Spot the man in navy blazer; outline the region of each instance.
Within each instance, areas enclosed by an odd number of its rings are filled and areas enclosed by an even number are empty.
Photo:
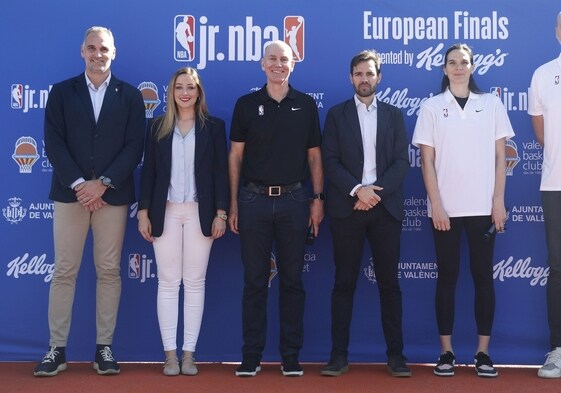
[[[323,134],[322,151],[325,175],[328,180],[326,207],[333,239],[334,257],[336,272],[331,302],[332,318],[331,332],[332,346],[330,362],[321,370],[321,375],[336,376],[348,371],[348,355],[349,335],[355,289],[360,268],[365,238],[369,241],[380,298],[382,324],[387,347],[388,369],[395,376],[411,376],[411,371],[407,366],[403,355],[402,322],[402,302],[398,276],[398,266],[400,251],[400,239],[403,214],[403,182],[409,166],[407,151],[408,144],[403,117],[399,109],[375,99],[375,90],[381,79],[381,63],[379,55],[373,50],[359,52],[351,61],[350,79],[355,91],[354,97],[331,108],[328,113]]]
[[[142,158],[145,124],[145,109],[141,94],[137,89],[113,76],[110,67],[116,53],[112,32],[104,27],[93,26],[87,30],[80,52],[85,61],[85,73],[54,85],[50,93],[45,112],[45,150],[53,168],[52,184],[49,197],[54,201],[54,240],[55,268],[50,288],[48,314],[50,333],[50,349],[34,371],[34,376],[53,376],[67,368],[65,351],[69,333],[76,282],[86,238],[90,228],[93,234],[93,254],[97,277],[96,298],[96,349],[94,367],[98,374],[118,374],[120,369],[112,354],[111,347],[116,322],[121,290],[120,267],[122,246],[127,218],[127,205],[136,200],[132,173]]]

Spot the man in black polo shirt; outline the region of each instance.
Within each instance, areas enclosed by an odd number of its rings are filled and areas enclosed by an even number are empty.
[[[232,196],[230,210],[229,224],[232,231],[240,235],[242,260],[244,267],[243,320],[243,360],[236,372],[236,376],[255,376],[260,370],[260,362],[266,339],[266,313],[271,253],[274,240],[276,248],[279,280],[280,336],[280,351],[282,358],[282,371],[284,376],[302,376],[303,371],[298,361],[298,355],[303,342],[303,319],[305,295],[302,279],[303,260],[307,228],[311,226],[316,236],[323,216],[323,177],[320,146],[321,136],[317,106],[312,98],[292,88],[288,82],[295,63],[291,48],[282,41],[272,41],[266,46],[261,65],[268,81],[261,90],[239,98],[234,109],[230,137],[229,171]]]

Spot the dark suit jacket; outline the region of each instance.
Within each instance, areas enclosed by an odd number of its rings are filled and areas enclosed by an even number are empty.
[[[328,185],[326,200],[326,210],[331,217],[344,218],[352,214],[355,201],[355,197],[350,196],[350,192],[356,185],[361,183],[364,160],[364,153],[357,109],[353,98],[331,108],[327,115],[323,134],[322,151],[325,174],[328,181]],[[408,157],[408,142],[402,113],[399,109],[378,100],[377,106],[376,168],[377,172],[377,180],[374,184],[384,188],[376,193],[381,196],[381,202],[391,215],[399,220],[403,220],[403,182],[409,166]]]
[[[61,202],[76,202],[75,192],[70,187],[73,182],[82,177],[86,180],[105,176],[110,178],[115,189],[108,189],[103,196],[103,200],[112,205],[123,205],[132,203],[136,200],[132,173],[139,163],[142,155],[146,123],[144,102],[140,90],[118,79],[113,74],[107,88],[97,124],[94,116],[93,107],[84,74],[53,85],[49,95],[45,113],[44,139],[47,156],[54,169],[49,199]]]
[[[217,209],[229,210],[229,194],[225,126],[224,121],[218,118],[209,116],[202,128],[198,118],[195,125],[195,180],[201,229],[205,236],[211,236],[211,228]],[[141,179],[139,210],[148,209],[148,214],[152,227],[152,236],[159,237],[163,234],[164,219],[171,174],[172,146],[173,132],[158,142],[155,135],[160,117],[149,124],[146,134],[146,142],[145,155]]]

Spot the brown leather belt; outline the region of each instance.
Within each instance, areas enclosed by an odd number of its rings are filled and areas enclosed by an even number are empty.
[[[244,186],[251,191],[257,193],[266,195],[272,197],[280,196],[287,193],[297,190],[303,187],[303,182],[298,182],[286,185],[262,185],[254,183],[248,182]]]

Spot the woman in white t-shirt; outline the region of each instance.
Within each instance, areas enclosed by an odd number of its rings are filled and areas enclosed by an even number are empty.
[[[505,140],[515,135],[501,100],[496,95],[480,92],[473,78],[474,66],[472,50],[466,44],[455,44],[446,51],[443,70],[442,93],[425,101],[421,107],[413,137],[413,144],[421,149],[422,173],[428,196],[428,212],[432,220],[438,270],[435,305],[442,352],[433,373],[440,376],[454,376],[455,359],[452,344],[456,284],[459,272],[461,233],[465,229],[469,245],[470,267],[475,287],[475,314],[478,333],[478,344],[474,360],[477,374],[484,377],[496,377],[498,373],[489,357],[488,350],[493,321],[495,305],[492,262],[494,245],[494,232],[489,236],[483,236],[493,223],[499,232],[503,230],[506,217],[504,197],[506,179]]]

